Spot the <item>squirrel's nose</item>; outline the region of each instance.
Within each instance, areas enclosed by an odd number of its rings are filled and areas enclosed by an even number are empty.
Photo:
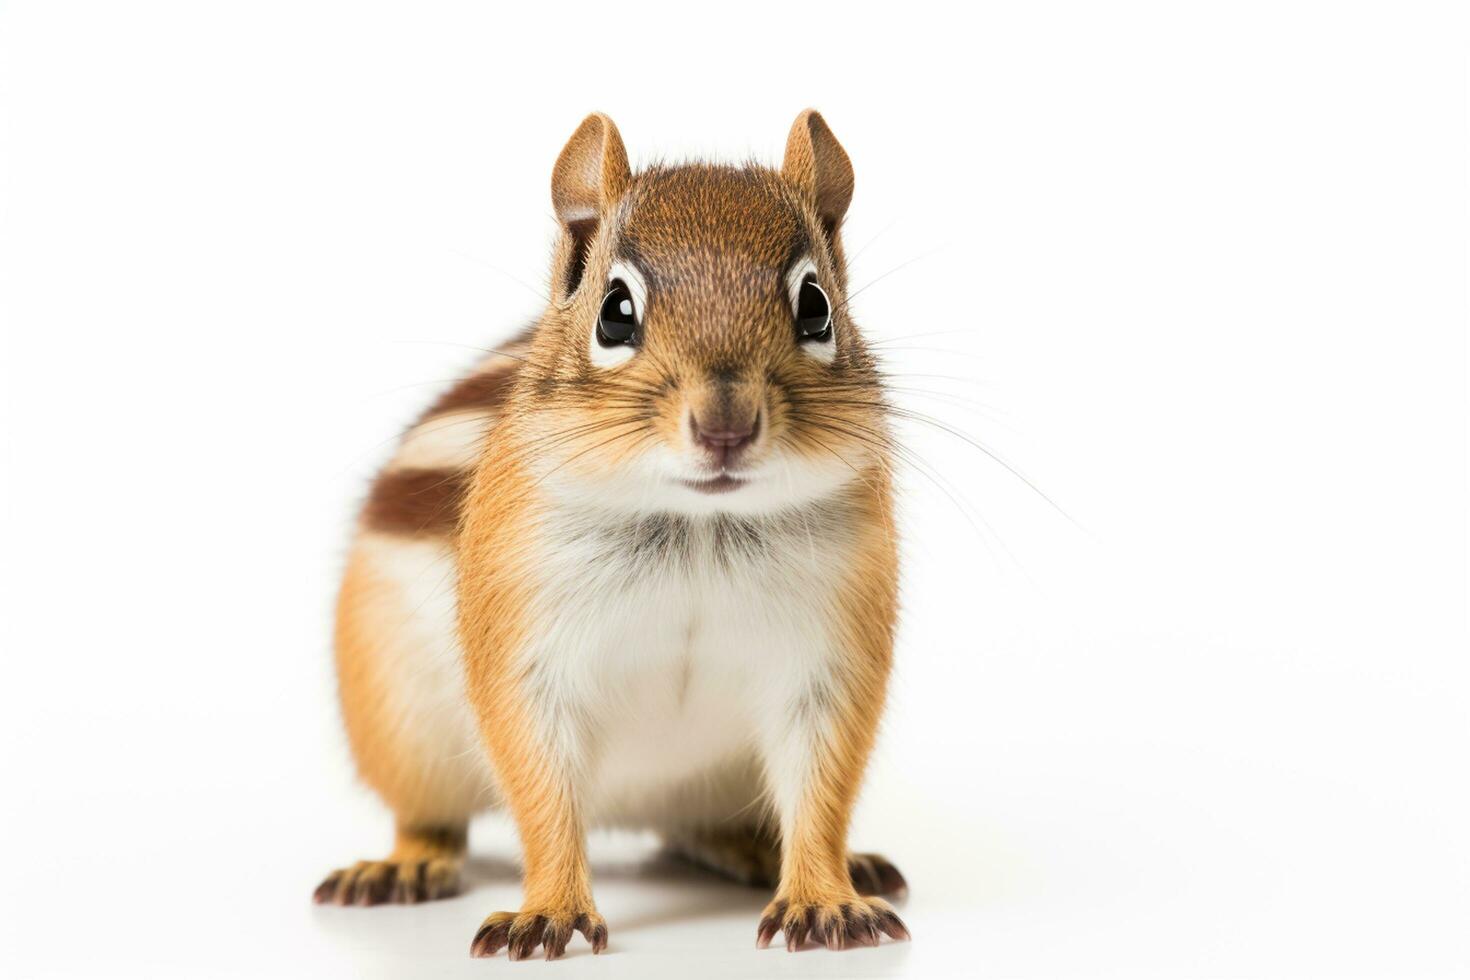
[[[760,419],[757,411],[745,422],[736,422],[728,417],[703,420],[691,413],[690,422],[694,442],[709,453],[715,465],[722,470],[732,464],[755,439],[758,433]]]

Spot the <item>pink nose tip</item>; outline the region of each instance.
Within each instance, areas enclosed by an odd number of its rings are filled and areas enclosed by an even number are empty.
[[[742,426],[732,425],[728,420],[720,419],[718,425],[704,426],[696,416],[691,416],[691,426],[694,442],[708,452],[716,466],[723,469],[731,465],[755,439],[758,432],[759,418],[757,414]]]

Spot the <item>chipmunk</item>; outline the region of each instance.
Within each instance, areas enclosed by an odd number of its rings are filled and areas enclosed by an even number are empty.
[[[896,615],[897,561],[886,401],[879,370],[847,311],[847,276],[840,229],[854,190],[850,160],[818,112],[806,110],[793,123],[780,170],[695,163],[631,171],[621,136],[607,115],[587,116],[555,161],[551,191],[560,230],[552,261],[550,302],[537,322],[448,390],[408,432],[367,495],[341,587],[334,644],[345,725],[361,776],[393,810],[398,831],[391,855],[334,872],[315,890],[316,901],[363,905],[436,899],[458,892],[470,817],[491,805],[507,808],[523,842],[524,905],[489,915],[471,941],[472,956],[562,957],[575,929],[599,952],[609,932],[594,903],[584,833],[595,825],[654,829],[675,852],[734,878],[776,888],[756,930],[762,948],[780,931],[792,951],[812,940],[835,950],[909,936],[884,898],[905,892],[904,877],[884,858],[847,852],[848,823],[884,704]]]

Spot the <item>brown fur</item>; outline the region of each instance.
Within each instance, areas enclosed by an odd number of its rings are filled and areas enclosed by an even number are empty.
[[[665,850],[671,857],[692,863],[736,882],[762,888],[775,888],[780,884],[781,855],[781,836],[762,824],[752,824],[731,826],[723,824],[666,836]],[[857,894],[900,897],[906,894],[907,884],[899,870],[879,854],[849,854],[847,858],[848,873]]]
[[[483,803],[486,792],[483,786],[466,783],[457,770],[445,765],[424,765],[424,754],[406,736],[391,686],[374,666],[380,661],[369,653],[373,648],[395,642],[405,612],[388,591],[391,587],[373,566],[364,545],[360,545],[350,555],[339,600],[335,648],[345,727],[361,777],[391,805],[400,825],[462,827]]]
[[[376,530],[412,535],[425,534],[446,536],[452,534],[459,520],[459,510],[467,482],[464,474],[453,470],[429,469],[382,473],[376,480],[363,507],[362,519],[367,526]]]
[[[849,945],[877,945],[879,932],[905,939],[908,932],[885,901],[857,894],[848,860],[846,834],[861,778],[873,745],[884,700],[892,652],[892,624],[896,621],[897,559],[888,481],[865,487],[860,556],[849,569],[841,594],[843,646],[851,652],[845,664],[845,699],[837,709],[838,726],[820,766],[814,767],[806,804],[798,811],[792,833],[783,839],[781,883],[763,917],[757,940],[763,945],[780,929],[790,949],[799,948],[807,937],[836,949]]]
[[[469,498],[461,541],[461,567],[469,572],[461,584],[461,636],[465,643],[469,689],[504,798],[520,832],[523,850],[525,896],[520,914],[498,913],[487,919],[471,946],[475,956],[491,955],[506,944],[515,959],[533,951],[548,923],[554,932],[548,956],[562,946],[576,923],[596,948],[598,934],[605,943],[606,927],[593,906],[582,824],[575,803],[575,788],[530,735],[535,730],[524,710],[524,692],[511,658],[524,641],[530,599],[524,584],[532,578],[531,556],[517,546],[532,532],[537,516],[527,481],[508,440],[497,440],[487,458],[496,462],[480,466]]]
[[[460,824],[445,826],[404,826],[399,824],[394,850],[384,862],[365,861],[333,873],[316,889],[315,898],[319,903],[331,902],[341,905],[373,905],[390,901],[405,904],[450,897],[458,893],[467,837],[467,826]]]
[[[457,383],[440,397],[420,421],[426,420],[435,416],[466,409],[480,409],[488,411],[499,409],[504,402],[514,382],[516,365],[512,363],[500,369],[473,374]]]
[[[756,458],[775,449],[848,466],[855,477],[841,495],[857,544],[841,592],[838,630],[846,652],[836,704],[812,705],[835,717],[835,730],[812,761],[805,797],[783,823],[778,891],[759,929],[762,945],[781,929],[792,949],[812,937],[834,948],[907,933],[881,899],[860,896],[856,886],[892,891],[903,878],[846,852],[847,826],[882,708],[891,656],[897,580],[885,405],[877,367],[846,312],[847,280],[839,229],[854,186],[848,159],[818,114],[807,111],[793,125],[782,170],[700,164],[655,168],[633,175],[617,130],[606,116],[589,116],[565,147],[554,169],[552,197],[562,228],[552,261],[553,300],[509,365],[501,361],[455,386],[424,418],[473,407],[495,420],[473,472],[389,468],[374,486],[363,512],[364,528],[443,541],[455,547],[459,572],[459,627],[468,691],[502,799],[520,830],[525,862],[525,901],[520,911],[488,917],[471,946],[474,954],[560,955],[575,928],[600,950],[608,931],[594,907],[575,780],[535,738],[518,653],[536,629],[536,532],[546,519],[538,488],[551,472],[610,473],[649,445],[682,440],[688,417],[762,419],[749,452]],[[349,564],[339,615],[338,658],[349,735],[363,775],[393,807],[403,825],[459,828],[478,802],[425,782],[433,777],[401,759],[382,705],[390,703],[356,653],[376,642],[370,570]],[[614,259],[635,263],[650,282],[638,356],[614,371],[593,368],[586,342]],[[802,354],[794,341],[785,274],[801,254],[810,254],[832,302],[836,349],[830,365]],[[366,893],[380,893],[378,872]]]

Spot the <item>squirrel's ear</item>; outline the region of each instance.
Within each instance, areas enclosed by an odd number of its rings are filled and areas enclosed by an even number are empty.
[[[849,158],[819,113],[811,108],[799,114],[789,132],[782,169],[784,178],[811,195],[829,234],[833,234],[844,216],[852,198],[854,183],[852,167]]]
[[[587,222],[594,222],[621,198],[632,178],[625,149],[617,129],[609,117],[601,113],[593,113],[585,118],[558,156],[552,176],[552,198],[559,220],[570,229]]]

